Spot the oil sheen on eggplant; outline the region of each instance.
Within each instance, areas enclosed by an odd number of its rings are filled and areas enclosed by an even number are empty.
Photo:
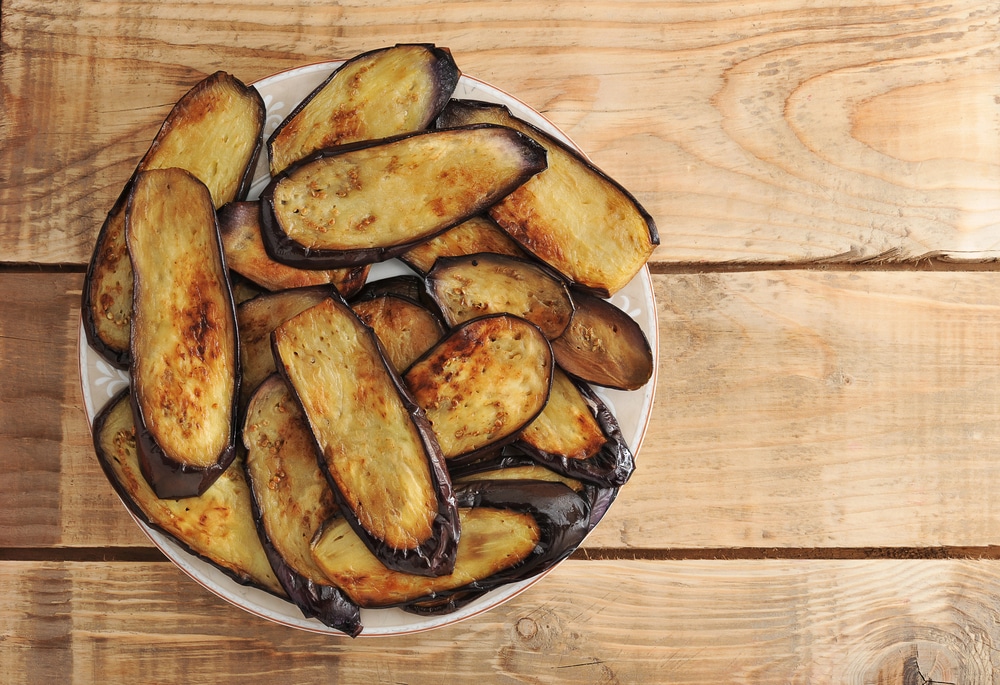
[[[640,270],[660,241],[653,219],[630,193],[576,151],[528,123],[515,117],[504,105],[466,100],[452,100],[438,119],[438,127],[460,126],[481,123],[492,123],[510,127],[525,133],[545,148],[549,159],[548,168],[489,209],[490,216],[525,249],[561,273],[574,284],[606,297],[624,287]]]
[[[286,383],[276,373],[261,383],[250,402],[243,431],[243,440],[246,450],[246,471],[252,497],[254,516],[265,551],[277,578],[293,603],[297,605],[306,617],[312,617],[353,637],[362,631],[360,611],[319,569],[311,556],[311,541],[323,522],[335,515],[338,510],[333,494],[319,466],[314,443],[308,425]]]
[[[137,426],[140,463],[154,490],[162,497],[187,497],[200,494],[220,475],[234,458],[240,372],[239,343],[235,310],[212,201],[208,188],[188,171],[175,168],[144,171],[136,175],[126,212],[126,236],[134,279],[131,332],[131,367],[132,401]]]
[[[294,391],[316,441],[321,465],[345,517],[377,558],[386,566],[404,572],[434,576],[452,572],[459,529],[457,511],[443,455],[423,411],[408,394],[399,377],[386,360],[374,333],[366,326],[342,299],[330,297],[279,325],[271,336],[277,368]]]
[[[315,269],[338,268],[386,260],[435,235],[479,213],[545,168],[545,150],[525,135],[508,128],[486,125],[439,131],[422,131],[383,140],[328,148],[298,162],[274,178],[262,193],[262,235],[266,249],[275,260],[297,267]]]
[[[146,169],[178,167],[190,171],[209,187],[216,208],[246,195],[262,144],[265,107],[258,90],[247,86],[229,74],[219,71],[192,87],[173,107],[132,175]],[[125,241],[125,209],[132,182],[130,178],[101,227],[88,267],[82,294],[82,316],[88,343],[109,362],[120,368],[127,368],[129,363],[129,331],[132,297],[132,274]]]
[[[320,149],[365,140],[378,139],[427,128],[447,103],[458,83],[460,72],[449,51],[429,44],[400,44],[359,54],[339,67],[307,96],[272,133],[267,142],[271,173],[275,176],[293,163]]]
[[[171,537],[187,550],[210,563],[241,584],[254,586],[279,596],[286,595],[272,570],[257,533],[252,514],[250,493],[241,462],[237,460],[200,496],[177,500],[159,498],[142,475],[138,459],[136,432],[127,388],[113,397],[94,419],[93,434],[95,450],[102,469],[122,501],[134,515],[149,526]]]
[[[360,606],[369,608],[406,605],[444,599],[452,595],[487,591],[504,584],[527,579],[549,568],[576,549],[589,529],[589,507],[583,499],[560,482],[509,481],[475,481],[456,487],[456,495],[462,518],[462,529],[455,569],[451,574],[434,579],[389,571],[372,557],[346,524],[335,518],[328,522],[314,543],[313,556],[326,575]]]

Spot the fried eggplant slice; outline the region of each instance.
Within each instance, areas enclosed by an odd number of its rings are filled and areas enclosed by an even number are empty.
[[[485,452],[509,442],[542,411],[548,398],[553,372],[553,360],[549,344],[537,326],[519,317],[506,314],[483,316],[458,326],[405,373],[404,381],[418,404],[425,411],[442,450],[449,462],[478,458]]]
[[[511,127],[533,138],[545,148],[549,157],[548,167],[490,209],[490,216],[526,250],[551,266],[576,285],[606,297],[624,287],[642,268],[660,241],[653,219],[631,194],[578,152],[534,126],[513,116],[505,106],[468,100],[452,100],[437,121],[440,127],[462,126],[477,123],[493,123]]]
[[[327,284],[333,284],[344,298],[351,298],[362,288],[368,276],[370,265],[323,270],[309,270],[296,268],[274,261],[265,250],[260,231],[260,203],[255,201],[231,202],[218,211],[220,231],[229,268],[267,290],[273,291]]]
[[[369,608],[395,606],[437,600],[457,593],[482,592],[506,583],[527,579],[549,568],[576,549],[586,534],[589,517],[587,503],[564,484],[538,481],[476,481],[456,488],[462,525],[455,570],[450,574],[435,579],[388,571],[371,555],[346,523],[334,518],[325,526],[313,545],[313,556],[326,575],[360,606]]]
[[[246,195],[262,144],[265,106],[258,92],[227,73],[220,71],[199,82],[179,100],[169,113],[134,173],[147,169],[177,167],[190,171],[208,186],[216,208]],[[125,209],[132,183],[130,179],[104,221],[88,266],[82,296],[82,315],[88,343],[112,364],[120,368],[127,368],[129,363],[129,331],[132,297],[132,275],[125,242]]]
[[[175,168],[143,171],[136,176],[126,212],[126,236],[134,280],[130,347],[132,398],[138,434],[140,464],[153,489],[161,497],[188,497],[203,493],[234,459],[240,370],[238,334],[235,309],[211,197],[206,186],[186,170]]]
[[[116,492],[133,515],[149,526],[171,537],[187,550],[217,567],[240,584],[255,586],[278,596],[285,594],[271,568],[257,533],[251,510],[250,493],[241,462],[236,460],[201,496],[180,500],[162,499],[151,489],[140,469],[135,425],[126,388],[109,401],[94,419],[93,438],[99,463]]]
[[[652,377],[653,359],[651,348],[647,338],[638,323],[625,312],[608,301],[585,293],[573,292],[575,311],[569,326],[563,334],[551,342],[557,363],[568,373],[576,378],[596,385],[622,390],[636,390],[645,385]]]
[[[439,257],[458,256],[486,252],[522,257],[526,256],[524,250],[488,216],[480,215],[471,218],[452,228],[402,253],[399,258],[419,274],[426,275]]]
[[[263,293],[237,306],[237,318],[240,341],[240,352],[242,373],[240,399],[241,416],[258,385],[277,370],[271,347],[271,334],[278,325],[322,301],[334,291],[331,286],[315,286]]]
[[[536,460],[559,473],[606,487],[619,487],[625,484],[636,468],[634,456],[625,441],[615,416],[587,385],[575,382],[557,367],[548,401],[540,415],[520,433],[515,445]]]
[[[452,570],[459,531],[457,510],[444,459],[427,419],[405,389],[397,373],[387,364],[375,335],[341,299],[331,297],[277,326],[271,337],[277,368],[292,388],[314,435],[321,465],[345,517],[372,552],[385,566],[408,573],[439,576]]]
[[[537,325],[549,340],[559,337],[566,329],[573,315],[574,306],[566,283],[541,264],[501,254],[479,253],[475,254],[440,258],[426,277],[427,290],[439,307],[449,325],[453,326],[480,316],[496,313],[507,313],[522,317]]]
[[[397,372],[402,373],[415,361],[433,347],[445,334],[445,328],[441,321],[431,310],[410,298],[393,294],[387,294],[377,297],[369,298],[353,303],[352,308],[362,321],[375,331],[389,361]]]
[[[363,53],[345,62],[299,104],[270,136],[267,144],[272,175],[276,175],[293,163],[320,149],[365,140],[379,139],[403,133],[425,129],[432,124],[453,93],[461,74],[449,51],[429,44],[400,44]]]
[[[269,254],[278,261],[302,268],[338,268],[386,260],[482,211],[545,168],[545,151],[528,137],[508,128],[486,125],[439,131],[424,131],[373,142],[329,148],[302,160],[274,178],[263,192],[262,235]]]
[[[289,597],[307,617],[315,617],[323,623],[354,637],[362,631],[360,611],[336,586],[332,585],[313,560],[311,552],[311,541],[324,522],[336,514],[338,510],[333,494],[318,464],[315,446],[309,427],[286,383],[275,373],[260,384],[250,403],[243,431],[243,440],[246,451],[246,472],[251,491],[254,516],[263,546],[277,578]]]

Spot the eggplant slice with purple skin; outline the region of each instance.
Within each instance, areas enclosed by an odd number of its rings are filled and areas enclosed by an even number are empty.
[[[266,249],[274,260],[301,268],[321,269],[346,267],[387,260],[481,212],[545,168],[545,150],[528,137],[509,128],[485,125],[438,131],[423,131],[381,140],[329,148],[310,155],[273,178],[262,194],[262,235]]]
[[[293,163],[320,149],[365,140],[379,139],[428,128],[449,100],[458,83],[461,73],[448,50],[429,44],[399,44],[359,54],[341,65],[306,97],[273,132],[267,142],[271,174],[276,175]]]
[[[521,257],[527,256],[523,249],[486,214],[473,217],[450,229],[404,252],[399,258],[417,273],[425,275],[431,270],[439,257],[449,257],[486,252]]]
[[[275,292],[287,289],[329,284],[333,285],[344,298],[351,298],[362,288],[370,271],[370,265],[324,270],[309,270],[295,268],[272,260],[264,246],[260,231],[260,203],[256,201],[231,202],[218,210],[219,222],[227,263],[230,269],[269,291]]]
[[[579,287],[606,297],[622,288],[638,273],[659,243],[659,237],[653,219],[631,194],[578,152],[534,126],[513,116],[504,105],[468,100],[452,100],[439,117],[437,125],[443,128],[488,123],[511,127],[529,136],[545,148],[548,156],[548,167],[489,209],[490,216],[527,251],[549,265]]]
[[[444,459],[427,418],[406,390],[398,374],[390,366],[373,331],[365,325],[342,299],[330,297],[279,325],[272,334],[272,347],[278,369],[291,388],[307,419],[317,446],[320,463],[344,516],[372,552],[384,565],[403,572],[433,576],[452,572],[459,533],[458,513]]]
[[[132,274],[125,241],[125,208],[135,174],[146,169],[177,167],[190,171],[209,187],[215,208],[246,196],[262,145],[262,133],[265,117],[265,107],[259,92],[221,70],[204,79],[185,94],[172,109],[103,223],[86,273],[82,296],[82,312],[84,328],[88,342],[101,356],[120,369],[129,366],[129,332],[132,296]]]
[[[94,419],[93,434],[96,454],[101,467],[117,494],[133,515],[146,524],[174,539],[185,549],[216,567],[240,584],[254,586],[281,597],[286,595],[272,570],[258,536],[251,509],[251,497],[241,461],[237,460],[202,495],[182,500],[162,499],[151,489],[140,470],[135,426],[127,388],[114,396]]]
[[[522,318],[507,314],[496,314],[473,319],[455,328],[423,357],[413,364],[404,375],[404,381],[417,402],[426,413],[443,453],[450,463],[478,458],[510,441],[542,411],[548,399],[554,365],[550,345],[537,326]]]
[[[538,326],[547,339],[551,340],[561,335],[569,325],[574,311],[573,301],[565,282],[539,263],[511,256],[492,253],[473,254],[439,258],[426,277],[427,290],[439,307],[449,325],[453,326],[486,314],[507,313],[522,317]]]
[[[468,482],[455,489],[463,526],[454,573],[436,578],[422,577],[390,571],[369,554],[348,525],[335,517],[326,524],[313,543],[313,557],[326,575],[360,606],[367,608],[418,605],[430,602],[447,606],[453,597],[485,592],[505,584],[530,578],[552,567],[575,550],[589,531],[589,508],[586,501],[562,483],[539,481],[486,481]]]
[[[402,373],[414,362],[440,341],[445,336],[445,326],[435,313],[415,300],[397,294],[385,294],[378,297],[367,298],[350,304],[352,308],[362,321],[374,331],[383,347],[387,358],[397,372]]]
[[[324,522],[336,514],[338,510],[333,494],[320,468],[309,427],[286,383],[278,375],[272,375],[260,384],[249,405],[242,438],[246,449],[246,472],[251,492],[254,516],[263,546],[275,574],[290,599],[308,617],[315,617],[324,624],[354,637],[362,631],[359,608],[325,577],[312,558],[311,541]]]
[[[178,498],[202,494],[235,458],[240,374],[239,341],[235,308],[211,196],[206,185],[182,168],[144,170],[135,176],[126,211],[126,237],[133,275],[133,298],[130,342],[131,356],[130,376],[140,458],[144,473],[158,496]]]

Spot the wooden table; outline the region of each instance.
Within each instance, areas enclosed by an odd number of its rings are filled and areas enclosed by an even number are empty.
[[[903,2],[443,2],[144,2],[3,0],[0,30],[0,365],[0,680],[22,683],[452,682],[543,683],[986,683],[1000,675],[1000,267],[1000,4],[995,0]],[[310,634],[257,619],[202,589],[160,555],[127,515],[96,464],[78,385],[77,338],[82,273],[105,214],[172,103],[202,76],[221,68],[248,82],[289,67],[410,40],[449,46],[463,70],[517,96],[548,117],[639,198],[656,219],[663,240],[651,262],[659,320],[659,370],[654,413],[636,473],[607,517],[572,559],[508,604],[457,625],[407,637],[354,640]]]

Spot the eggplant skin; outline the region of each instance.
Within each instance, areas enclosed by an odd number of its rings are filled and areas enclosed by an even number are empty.
[[[137,451],[136,431],[129,400],[129,391],[127,387],[113,397],[97,414],[92,429],[95,451],[99,464],[118,496],[133,515],[147,525],[174,539],[181,547],[218,568],[238,583],[259,588],[282,598],[286,594],[272,571],[258,537],[252,516],[249,489],[241,462],[237,461],[201,496],[183,500],[161,499],[153,492],[141,472]]]
[[[160,497],[179,498],[200,495],[235,459],[240,374],[239,343],[236,312],[222,250],[215,213],[207,187],[189,172],[179,168],[147,170],[137,175],[126,211],[126,234],[133,275],[133,315],[130,334],[132,403],[137,427],[140,460],[147,479]]]
[[[397,256],[414,246],[482,212],[546,167],[545,150],[526,135],[508,128],[488,124],[441,131],[419,131],[391,138],[323,149],[276,175],[262,193],[261,233],[266,250],[275,261],[306,269],[340,268],[383,261]]]
[[[313,536],[325,520],[338,513],[334,497],[319,466],[309,428],[287,385],[278,375],[274,373],[260,384],[250,403],[243,431],[243,440],[246,451],[246,473],[250,488],[252,510],[263,547],[276,576],[290,599],[305,615],[355,638],[362,630],[359,608],[325,578],[312,560],[310,545]]]
[[[82,294],[82,316],[85,333],[90,346],[115,367],[128,369],[130,355],[129,336],[132,278],[125,240],[125,209],[135,175],[144,169],[178,167],[192,172],[209,187],[216,208],[245,196],[249,189],[257,159],[262,147],[262,133],[265,117],[265,105],[257,90],[247,86],[226,72],[219,71],[204,79],[193,87],[175,104],[103,222],[86,273]]]
[[[307,419],[316,444],[319,461],[345,518],[373,553],[385,566],[407,573],[435,576],[452,572],[460,526],[445,461],[426,416],[407,391],[397,372],[389,364],[374,332],[361,321],[343,299],[331,296],[278,326],[272,334],[272,348],[278,371],[289,385]]]
[[[276,175],[293,163],[319,149],[366,140],[386,138],[393,135],[427,128],[448,102],[458,83],[461,73],[449,50],[429,44],[414,43],[376,49],[358,55],[345,62],[303,99],[269,137],[267,145],[272,175]]]
[[[409,249],[400,255],[400,259],[419,274],[426,275],[433,267],[439,257],[451,257],[479,253],[491,253],[522,257],[528,256],[523,249],[487,215],[483,214],[471,218],[439,235]]]

